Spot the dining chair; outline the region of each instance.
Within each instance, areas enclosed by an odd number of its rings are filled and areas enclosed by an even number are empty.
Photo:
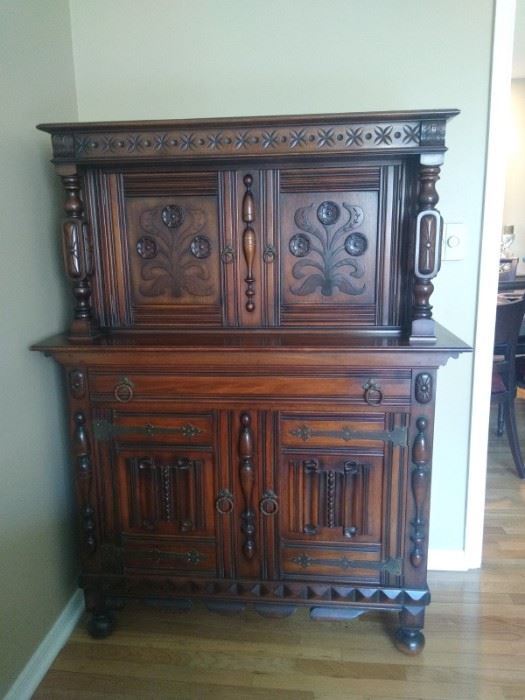
[[[516,420],[515,407],[515,400],[517,391],[516,368],[516,351],[520,328],[525,312],[525,295],[505,295],[498,295],[495,334],[492,380],[491,401],[498,404],[498,435],[503,435],[505,428],[516,469],[520,478],[525,479],[525,467],[519,442]]]

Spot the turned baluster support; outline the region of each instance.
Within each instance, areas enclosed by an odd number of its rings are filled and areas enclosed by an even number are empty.
[[[412,316],[412,326],[410,340],[414,342],[435,342],[435,324],[432,318],[432,308],[430,300],[434,287],[431,281],[439,272],[441,261],[441,253],[443,222],[441,215],[435,207],[439,199],[436,189],[436,183],[439,178],[440,168],[443,162],[443,155],[439,153],[422,154],[420,160],[418,210],[415,235],[413,301]]]
[[[241,413],[241,429],[239,441],[239,457],[240,479],[241,487],[244,499],[244,510],[241,515],[241,530],[245,537],[243,545],[243,553],[246,559],[251,560],[255,552],[255,511],[253,507],[253,493],[255,477],[255,467],[253,459],[254,455],[254,446],[253,433],[251,429],[251,419],[248,413]]]
[[[252,313],[255,309],[254,297],[255,295],[255,280],[253,276],[253,267],[256,249],[256,239],[255,232],[251,226],[255,219],[255,207],[253,195],[251,189],[253,183],[253,179],[252,175],[246,174],[243,180],[246,190],[243,198],[242,209],[242,217],[243,221],[246,225],[242,236],[243,252],[247,269],[247,275],[245,279],[246,287],[245,293],[247,298],[245,309]]]
[[[72,289],[75,300],[74,318],[70,328],[70,339],[90,339],[96,334],[91,309],[91,288],[90,279],[93,272],[93,257],[87,224],[84,219],[84,209],[80,194],[80,182],[78,174],[70,170],[61,174],[62,181],[66,196],[64,207],[66,217],[62,224],[64,264],[66,272],[72,283]]]

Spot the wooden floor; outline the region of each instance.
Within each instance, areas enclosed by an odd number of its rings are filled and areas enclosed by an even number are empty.
[[[396,623],[396,616],[370,614],[352,622],[311,622],[303,609],[292,617],[274,622],[249,611],[234,619],[210,613],[198,605],[189,614],[130,605],[118,614],[118,629],[110,639],[93,641],[80,624],[42,682],[33,698],[165,698],[188,699],[350,700],[354,698],[381,700],[433,699],[476,700],[525,699],[525,485],[516,478],[505,438],[491,438],[488,484],[483,570],[464,574],[430,573],[433,600],[426,617],[427,646],[422,655],[412,659],[397,652],[385,630]],[[525,400],[521,400],[522,412],[520,424],[525,427]]]

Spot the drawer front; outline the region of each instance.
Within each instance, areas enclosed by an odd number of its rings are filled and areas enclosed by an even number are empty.
[[[281,414],[280,425],[280,442],[283,447],[297,448],[332,447],[364,446],[375,447],[390,443],[397,446],[406,446],[407,434],[406,428],[399,426],[391,426],[387,419],[389,414],[378,412],[372,413],[337,415],[325,415],[321,416],[308,414]]]
[[[325,577],[333,581],[360,581],[377,584],[381,582],[381,574],[385,572],[400,575],[401,562],[396,559],[381,561],[379,551],[366,551],[344,548],[284,546],[282,554],[282,570],[285,578],[299,578],[303,579],[311,577],[318,579]]]
[[[291,398],[302,398],[335,399],[370,407],[408,405],[411,399],[411,381],[408,372],[394,377],[368,373],[356,373],[336,377],[316,376],[260,376],[256,368],[247,376],[216,374],[193,376],[131,372],[125,374],[95,372],[90,374],[90,387],[92,399],[98,401],[133,404],[138,401],[160,401],[184,397],[199,398],[254,397],[271,400]]]
[[[216,549],[214,543],[201,542],[197,543],[190,541],[184,542],[166,543],[153,540],[138,543],[132,542],[125,542],[123,550],[123,564],[126,572],[141,571],[153,572],[158,571],[172,572],[182,574],[186,572],[191,573],[199,573],[215,575],[216,569]]]
[[[94,435],[97,440],[102,441],[113,440],[121,443],[154,445],[156,444],[191,445],[211,446],[214,441],[214,415],[198,413],[179,413],[120,412],[114,411],[107,417],[94,419]]]

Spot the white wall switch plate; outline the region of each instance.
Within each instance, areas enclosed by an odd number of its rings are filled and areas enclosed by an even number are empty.
[[[467,251],[467,228],[465,224],[461,223],[444,223],[442,251],[442,260],[447,261],[456,261],[465,259]]]

